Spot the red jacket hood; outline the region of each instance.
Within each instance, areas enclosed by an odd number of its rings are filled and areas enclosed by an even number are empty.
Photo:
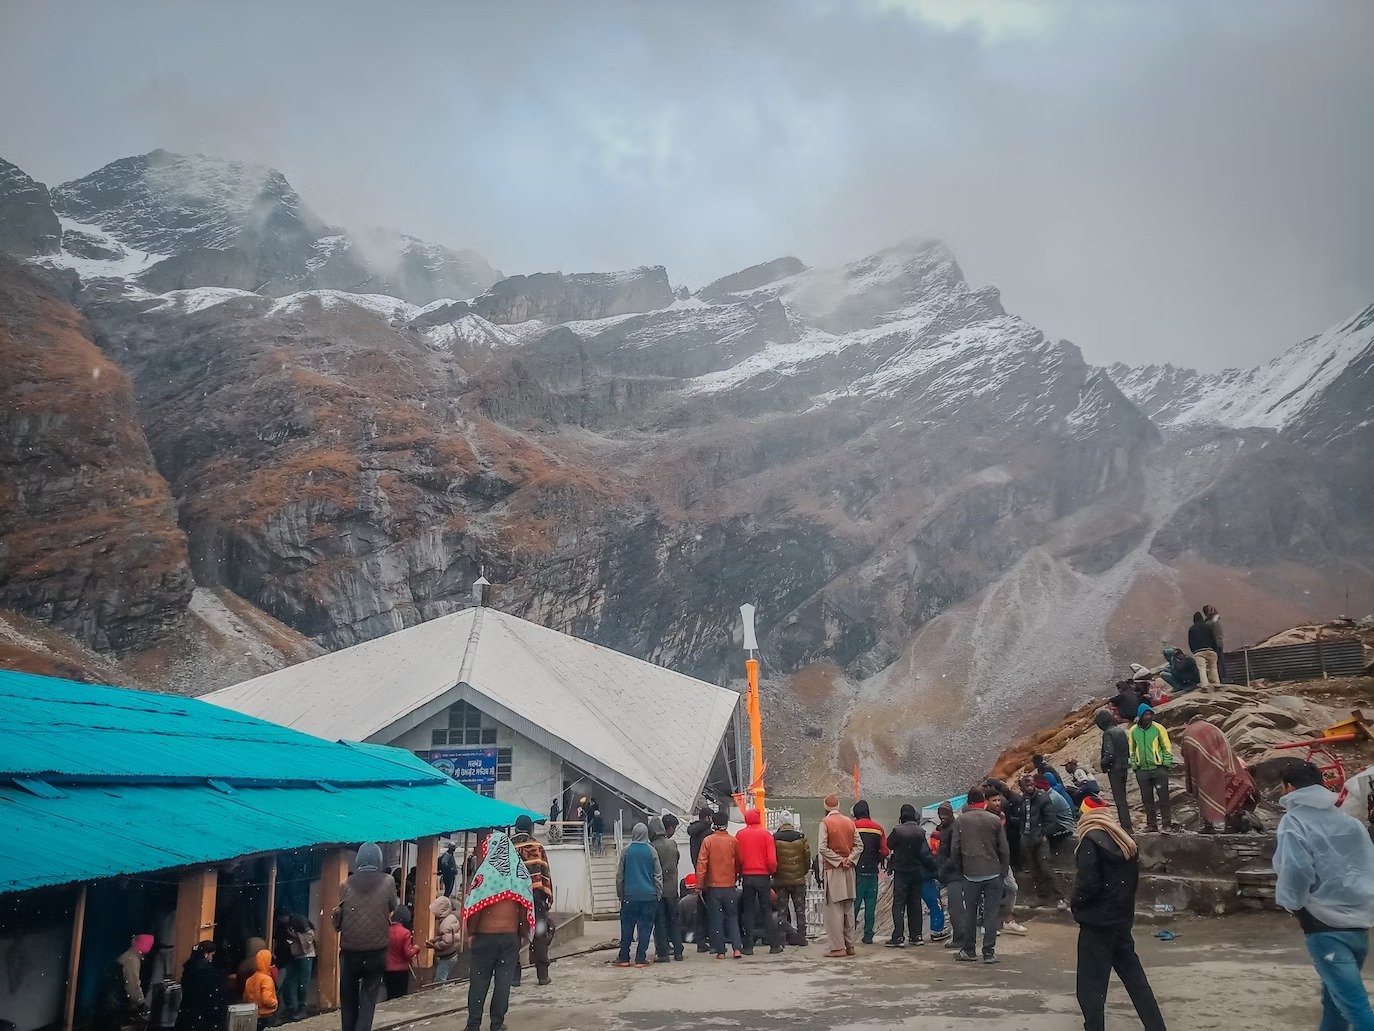
[[[751,809],[746,812],[745,817],[746,824],[750,826],[758,826],[761,822],[761,817],[758,809]]]

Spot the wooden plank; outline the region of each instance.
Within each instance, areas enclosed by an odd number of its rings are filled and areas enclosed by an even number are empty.
[[[266,948],[270,951],[273,947],[273,938],[275,927],[275,917],[278,867],[276,854],[269,857],[270,865],[267,885],[266,930],[264,937],[266,942]]]
[[[173,957],[182,961],[187,957],[198,942],[213,938],[215,927],[215,915],[217,891],[217,870],[213,867],[203,867],[190,870],[183,874],[178,884],[176,915],[174,919],[174,934]]]
[[[422,943],[431,940],[435,934],[435,921],[429,907],[438,896],[440,885],[437,869],[440,845],[438,836],[430,836],[417,840],[416,881],[413,912],[415,941]],[[429,949],[423,949],[416,958],[418,964],[427,966],[433,962],[434,952]]]
[[[333,923],[333,912],[340,903],[342,885],[348,876],[349,850],[337,850],[326,851],[322,861],[320,880],[320,912],[317,916],[317,969],[319,1002],[321,1010],[336,1010],[339,1005],[339,934]]]
[[[81,950],[83,938],[85,913],[88,885],[82,884],[79,889],[74,908],[64,1005],[63,1031],[73,1031],[74,1025]]]

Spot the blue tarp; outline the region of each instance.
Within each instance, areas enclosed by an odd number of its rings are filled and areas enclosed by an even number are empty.
[[[410,839],[447,832],[509,825],[526,810],[479,795],[449,779],[408,752],[384,746],[329,742],[194,700],[0,671],[0,839],[25,845],[0,851],[0,893],[320,845]]]

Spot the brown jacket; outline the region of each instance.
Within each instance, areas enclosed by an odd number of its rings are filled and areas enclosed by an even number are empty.
[[[864,850],[855,822],[838,811],[830,811],[820,823],[817,836],[826,902],[832,903],[850,900],[856,897],[856,874],[855,865]]]
[[[701,889],[733,887],[742,869],[737,840],[726,830],[720,828],[705,838],[698,856],[696,871],[698,885]]]

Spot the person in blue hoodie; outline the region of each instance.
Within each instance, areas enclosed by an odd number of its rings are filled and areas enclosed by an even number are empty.
[[[1335,1029],[1374,1030],[1374,1016],[1361,974],[1369,951],[1369,928],[1374,925],[1374,846],[1364,826],[1356,819],[1336,808],[1336,796],[1324,786],[1321,771],[1311,763],[1294,762],[1281,773],[1285,792],[1280,802],[1286,811],[1279,824],[1273,866],[1276,873],[1276,902],[1296,916],[1306,937],[1307,948],[1322,984],[1322,1031]]]
[[[658,854],[649,842],[647,825],[637,822],[632,831],[632,839],[621,854],[617,869],[617,893],[621,906],[620,949],[616,967],[629,967],[631,941],[637,934],[637,948],[634,966],[648,966],[648,950],[663,889],[663,874]]]

